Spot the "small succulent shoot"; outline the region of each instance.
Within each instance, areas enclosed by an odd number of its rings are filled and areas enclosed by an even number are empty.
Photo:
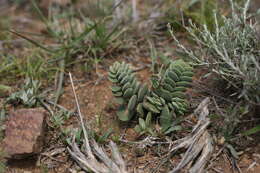
[[[182,60],[177,60],[172,62],[166,70],[162,77],[162,81],[160,85],[156,88],[155,89],[154,87],[150,98],[147,96],[143,105],[147,110],[157,114],[161,113],[163,108],[166,105],[169,109],[169,111],[173,111],[178,115],[182,115],[186,112],[188,108],[188,104],[186,100],[185,92],[191,85],[193,73],[192,71],[192,67],[190,66]]]
[[[40,89],[41,84],[40,81],[31,79],[32,78],[27,78],[25,81],[25,83],[22,88],[22,89],[18,91],[13,93],[7,98],[6,102],[9,103],[20,103],[24,105],[25,106],[29,107],[33,107],[37,106],[38,103],[41,98],[39,91]]]
[[[148,124],[144,120],[145,116],[147,121],[151,120],[153,116],[160,116],[160,124],[162,127],[162,131],[167,131],[172,128],[174,119],[173,116],[174,114],[179,115],[183,115],[187,112],[189,105],[186,99],[185,91],[191,86],[192,78],[194,74],[192,71],[192,67],[186,63],[182,60],[175,60],[170,63],[167,69],[162,73],[160,73],[151,77],[152,86],[150,90],[147,84],[142,84],[136,79],[134,74],[129,65],[123,62],[123,63],[116,62],[110,67],[109,76],[109,80],[114,84],[111,88],[113,94],[117,99],[121,100],[121,105],[117,113],[120,120],[125,121],[129,121],[135,116],[139,116],[139,125],[135,126],[137,131],[152,133],[152,131],[148,132],[147,128]]]
[[[142,102],[141,104],[140,102],[137,106],[136,110],[139,117],[144,118],[145,114],[143,106]]]
[[[156,134],[153,130],[151,121],[152,119],[152,114],[150,111],[147,115],[145,121],[143,118],[139,118],[138,121],[138,125],[136,125],[134,129],[135,129],[136,132],[140,133],[140,135],[142,135],[146,133],[148,133],[153,136],[156,136]]]
[[[122,121],[129,121],[136,113],[136,107],[138,103],[142,102],[144,97],[147,93],[148,89],[147,85],[141,85],[137,80],[134,73],[129,64],[124,63],[126,62],[118,63],[120,62],[115,62],[109,69],[109,79],[113,84],[113,86],[111,86],[111,90],[113,94],[116,98],[117,103],[121,105],[117,113],[118,118]]]
[[[160,116],[160,123],[162,127],[162,130],[163,132],[170,128],[172,125],[173,120],[173,116],[171,114],[174,112],[170,112],[169,107],[166,105],[165,105],[162,110]]]
[[[119,120],[124,121],[128,121],[133,117],[134,113],[129,111],[124,105],[121,105],[118,110],[117,113],[117,117],[118,115]]]
[[[156,75],[152,75],[150,80],[151,82],[152,87],[154,88],[158,88],[160,85],[160,76]]]

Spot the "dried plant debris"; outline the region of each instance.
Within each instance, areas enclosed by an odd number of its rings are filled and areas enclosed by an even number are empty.
[[[180,149],[181,148],[187,148],[186,152],[183,157],[181,161],[170,173],[176,173],[185,168],[186,169],[191,173],[200,173],[204,172],[204,169],[206,165],[212,154],[213,150],[212,140],[210,135],[207,130],[208,125],[210,124],[209,118],[207,117],[209,113],[208,107],[207,107],[210,101],[208,97],[202,101],[202,102],[194,112],[194,114],[198,117],[199,121],[198,122],[193,129],[190,135],[177,141],[181,141],[171,149],[170,152],[173,152]]]

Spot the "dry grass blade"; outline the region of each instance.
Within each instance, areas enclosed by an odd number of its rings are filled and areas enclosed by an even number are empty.
[[[55,50],[53,50],[44,46],[36,41],[33,40],[29,38],[14,30],[8,30],[8,32],[9,32],[28,41],[34,45],[38,46],[39,47],[48,52],[56,53],[55,52]]]
[[[212,142],[210,134],[206,131],[200,139],[197,144],[198,147],[199,145],[203,146],[202,151],[199,157],[196,162],[196,164],[192,165],[194,166],[189,169],[190,173],[199,173],[204,172],[205,165],[206,165],[210,158],[213,150]]]
[[[79,104],[78,99],[76,94],[74,85],[71,73],[69,73],[70,80],[72,87],[73,92],[75,99],[77,107],[78,113],[80,119],[80,123],[83,130],[84,138],[85,149],[87,150],[87,153],[89,157],[94,158],[94,156],[92,152],[91,151],[90,145],[89,143],[88,134],[85,127],[83,119],[81,112],[81,110]]]
[[[77,162],[80,167],[86,171],[92,170],[95,173],[127,173],[125,164],[120,154],[116,145],[112,142],[110,142],[110,147],[112,151],[112,159],[104,152],[103,148],[98,145],[94,140],[89,141],[88,135],[83,119],[80,109],[78,99],[76,94],[74,85],[71,73],[69,73],[71,83],[76,103],[81,126],[83,130],[84,136],[84,146],[86,151],[81,151],[81,149],[80,149],[75,141],[75,136],[73,136],[72,142],[68,148],[67,148],[69,153],[73,159]]]
[[[115,161],[118,166],[119,164],[119,166],[122,170],[126,170],[126,166],[124,161],[121,155],[120,154],[117,146],[114,142],[110,141],[110,147],[112,152],[112,156]]]
[[[210,134],[206,130],[209,124],[210,123],[208,118],[207,117],[209,112],[207,107],[209,103],[209,98],[206,98],[198,107],[194,112],[194,114],[198,116],[199,121],[193,129],[192,133],[187,137],[183,138],[183,140],[178,140],[179,142],[177,146],[176,145],[171,149],[171,153],[181,148],[188,148],[181,161],[174,170],[170,171],[170,173],[176,173],[184,169],[188,165],[192,165],[188,163],[193,163],[192,166],[187,168],[188,169],[190,173],[201,173],[203,172],[207,162],[211,156],[213,150],[212,141]]]
[[[64,72],[65,68],[65,59],[62,59],[59,64],[61,70],[59,74],[58,83],[58,84],[55,97],[55,103],[54,108],[56,108],[57,104],[62,92],[63,83],[64,79],[64,74],[65,76]]]

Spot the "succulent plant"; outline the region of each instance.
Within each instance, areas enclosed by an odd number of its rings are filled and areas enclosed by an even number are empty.
[[[120,120],[124,121],[128,121],[135,115],[139,115],[139,120],[144,118],[148,116],[160,116],[160,123],[164,132],[172,126],[173,118],[173,114],[180,115],[184,115],[188,108],[188,103],[186,99],[185,92],[191,85],[193,73],[192,71],[192,67],[190,66],[182,60],[176,60],[172,61],[164,73],[153,75],[151,79],[152,85],[151,89],[148,88],[147,84],[142,84],[138,82],[133,72],[128,64],[124,63],[115,62],[110,68],[109,75],[109,80],[115,84],[111,88],[114,95],[117,99],[121,105],[117,114]]]
[[[148,110],[154,113],[160,113],[165,105],[167,105],[170,111],[174,111],[176,114],[183,115],[186,111],[188,107],[188,103],[185,99],[185,94],[184,94],[188,87],[190,87],[192,80],[193,73],[192,71],[192,67],[190,66],[182,60],[177,60],[172,62],[166,70],[162,77],[161,81],[158,87],[157,88],[153,88],[151,96],[147,96],[143,105]]]
[[[116,99],[121,105],[117,113],[118,116],[120,120],[125,121],[129,121],[133,116],[136,112],[136,107],[138,103],[142,102],[144,98],[148,91],[148,89],[147,85],[143,85],[138,81],[137,80],[134,73],[129,64],[116,62],[111,66],[110,65],[109,74],[109,80],[114,84],[111,87],[112,92]]]
[[[134,129],[135,129],[136,132],[140,133],[140,135],[145,134],[143,133],[148,133],[154,136],[156,135],[152,128],[152,122],[151,124],[152,116],[151,112],[150,111],[147,115],[145,121],[143,118],[139,118],[138,121],[138,125],[136,125]]]

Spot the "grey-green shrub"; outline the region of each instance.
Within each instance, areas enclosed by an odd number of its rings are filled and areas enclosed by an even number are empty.
[[[235,95],[239,98],[243,98],[249,101],[256,103],[260,103],[260,50],[259,52],[260,44],[260,40],[257,31],[257,25],[253,19],[253,15],[247,13],[250,1],[250,0],[245,1],[244,7],[240,7],[231,0],[230,1],[232,12],[231,16],[229,17],[222,16],[222,24],[220,27],[216,16],[216,12],[214,13],[215,19],[215,30],[211,32],[205,24],[201,29],[190,21],[190,26],[185,27],[193,39],[197,44],[200,47],[194,51],[188,49],[180,43],[174,35],[172,29],[170,31],[179,48],[180,48],[191,58],[198,64],[208,66],[211,73],[216,73],[220,78],[224,80],[227,85],[227,88],[234,88],[235,92],[231,95]]]

